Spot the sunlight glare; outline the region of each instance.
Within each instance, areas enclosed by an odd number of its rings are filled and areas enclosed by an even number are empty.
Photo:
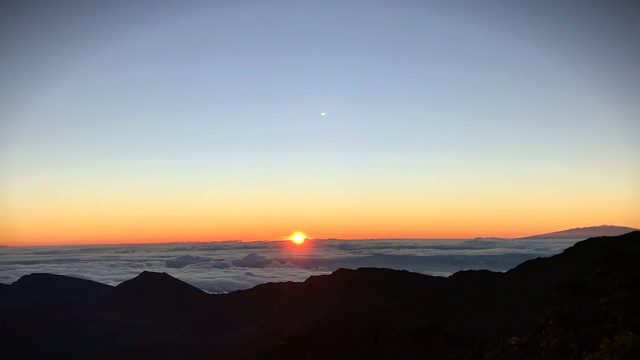
[[[307,238],[307,237],[304,233],[300,232],[296,232],[288,238],[296,244],[299,245],[303,243]]]

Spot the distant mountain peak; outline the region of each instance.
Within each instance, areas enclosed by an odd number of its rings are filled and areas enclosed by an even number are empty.
[[[639,229],[627,227],[611,225],[601,225],[599,226],[571,228],[571,229],[548,233],[525,237],[521,239],[574,239],[578,240],[592,237],[611,236],[618,236],[639,230]]]
[[[137,275],[134,279],[144,280],[155,279],[159,280],[162,279],[167,280],[165,281],[177,280],[170,275],[165,272],[156,272],[146,271],[146,270]]]
[[[176,315],[183,311],[187,311],[207,297],[205,292],[164,272],[154,272],[144,271],[133,279],[120,283],[115,289],[110,300],[111,307],[124,314],[131,316],[151,316],[164,313],[168,315]]]
[[[164,272],[154,272],[144,271],[132,279],[121,283],[115,288],[120,292],[127,292],[131,291],[152,295],[167,295],[173,293],[187,293],[204,295],[205,293],[201,290]]]
[[[19,280],[10,285],[17,294],[26,295],[43,299],[71,302],[90,302],[102,297],[109,293],[114,287],[89,280],[61,275],[45,273],[34,273],[22,276]]]

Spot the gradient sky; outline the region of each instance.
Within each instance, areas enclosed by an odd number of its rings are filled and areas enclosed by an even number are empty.
[[[640,227],[640,21],[640,9],[631,2],[573,2],[539,1],[523,4],[506,1],[263,1],[26,1],[4,1],[0,7],[0,243],[14,245],[241,239],[283,239],[298,229],[314,237],[359,238],[522,236],[574,227],[607,224]]]

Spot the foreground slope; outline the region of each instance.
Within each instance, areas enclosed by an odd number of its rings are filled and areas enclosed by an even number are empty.
[[[631,343],[640,330],[640,268],[635,264],[640,252],[640,231],[621,236],[593,238],[580,242],[556,256],[530,260],[507,272],[465,271],[444,278],[386,269],[338,270],[330,275],[312,277],[302,283],[273,283],[222,295],[210,295],[168,275],[146,272],[116,287],[55,275],[29,275],[12,284],[0,287],[0,315],[4,321],[0,324],[0,358],[77,357],[129,358],[150,357],[175,358],[471,358],[578,358],[598,351],[608,338],[629,334]]]
[[[636,264],[640,251],[640,231],[618,237],[606,237],[590,239],[579,243],[556,256],[528,261],[504,274],[485,271],[462,271],[426,289],[417,285],[412,288],[414,295],[409,301],[377,311],[372,311],[341,318],[333,318],[329,315],[326,320],[291,335],[266,337],[234,349],[232,355],[238,358],[287,357],[295,358],[328,357],[343,353],[352,358],[366,357],[385,358],[484,358],[536,358],[541,357],[568,358],[575,354],[588,354],[597,351],[604,340],[629,331],[637,333],[640,326],[640,268]],[[367,301],[363,298],[351,302]]]

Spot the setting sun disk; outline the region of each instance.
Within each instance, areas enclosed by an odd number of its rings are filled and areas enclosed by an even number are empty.
[[[307,238],[307,237],[304,233],[300,232],[295,232],[294,234],[289,237],[289,240],[293,241],[294,243],[299,245],[300,244],[304,243],[304,242]]]

